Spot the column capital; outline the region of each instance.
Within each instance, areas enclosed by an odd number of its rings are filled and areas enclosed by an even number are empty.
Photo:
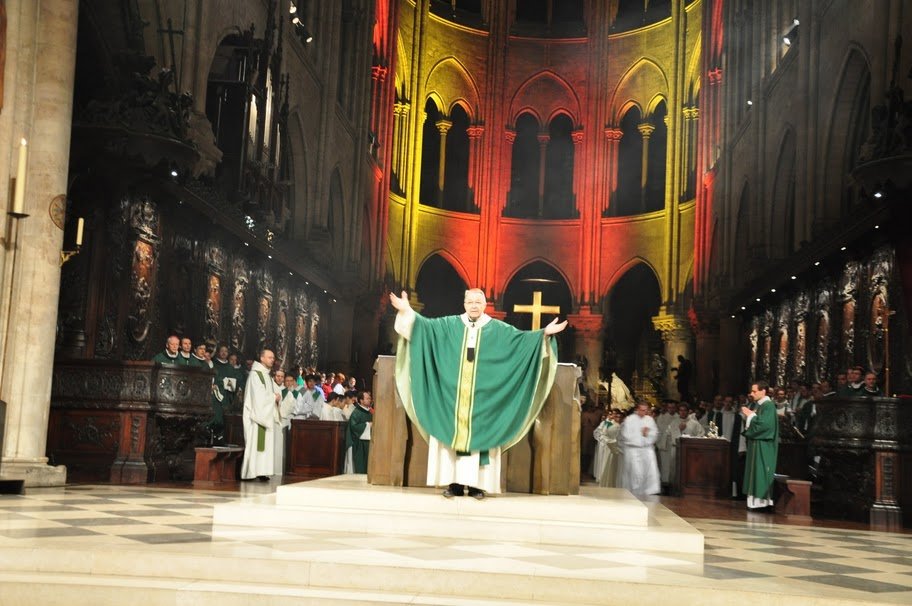
[[[550,134],[546,133],[540,133],[537,135],[537,139],[540,145],[546,145],[549,141],[550,143]]]
[[[571,136],[572,140],[575,145],[578,145],[582,143],[584,139],[584,130],[580,128],[572,131]]]
[[[511,144],[515,142],[517,135],[516,131],[509,128],[505,130],[505,138],[507,143]]]
[[[613,126],[605,127],[604,133],[606,137],[609,141],[618,141],[622,139],[623,135],[623,131],[618,128]]]
[[[435,124],[440,134],[443,135],[449,131],[453,125],[452,121],[444,119],[437,120]]]
[[[655,130],[655,126],[648,122],[644,122],[637,125],[637,129],[641,134],[644,139],[648,139]]]
[[[707,73],[707,77],[711,85],[716,85],[721,83],[722,79],[722,70],[719,66],[713,69],[710,69]]]
[[[588,337],[593,337],[598,336],[601,332],[603,321],[603,315],[581,310],[581,313],[575,314],[567,314],[567,319],[578,335]]]
[[[394,115],[401,115],[406,116],[410,111],[410,103],[406,102],[395,102],[393,105],[393,109]]]
[[[697,120],[699,117],[699,108],[695,106],[690,106],[692,107],[687,107],[683,108],[682,112],[686,120]]]
[[[475,126],[471,126],[466,130],[469,139],[480,139],[484,132],[484,126],[477,125]]]
[[[661,313],[651,318],[654,328],[661,333],[664,342],[689,342],[692,336],[687,319],[678,315]]]

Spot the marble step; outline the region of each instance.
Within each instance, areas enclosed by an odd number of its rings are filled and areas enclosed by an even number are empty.
[[[438,489],[367,486],[364,476],[337,476],[332,478],[281,486],[275,494],[240,502],[216,505],[212,521],[219,526],[255,526],[263,519],[276,528],[337,531],[360,533],[454,538],[584,546],[697,554],[703,553],[703,536],[688,523],[660,505],[648,507],[625,490],[584,486],[579,496],[551,496],[512,494],[493,496],[480,501],[467,497],[444,499]]]

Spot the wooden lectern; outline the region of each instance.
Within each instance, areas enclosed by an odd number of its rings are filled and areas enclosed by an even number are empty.
[[[507,491],[548,495],[579,495],[580,459],[580,426],[578,381],[579,368],[571,364],[559,364],[553,387],[538,418],[527,436],[503,455],[501,486]],[[377,485],[400,486],[426,486],[428,445],[405,414],[395,384],[395,356],[379,356],[376,362],[373,389],[375,407],[368,471],[368,482]]]

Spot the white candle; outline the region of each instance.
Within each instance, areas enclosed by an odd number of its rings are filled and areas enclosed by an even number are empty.
[[[80,217],[77,224],[76,243],[77,248],[82,245],[83,240],[84,222],[84,218]]]
[[[15,214],[24,214],[24,195],[27,167],[27,141],[22,137],[18,157],[18,167],[13,200],[12,211]]]

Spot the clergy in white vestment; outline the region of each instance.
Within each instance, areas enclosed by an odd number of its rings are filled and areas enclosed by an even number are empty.
[[[687,405],[681,403],[678,407],[678,416],[669,423],[658,440],[666,444],[666,455],[660,462],[661,482],[671,485],[676,484],[676,473],[677,455],[680,439],[685,436],[690,437],[701,437],[705,435],[705,430],[701,424],[690,411]]]
[[[604,436],[606,454],[601,474],[597,478],[600,487],[617,487],[618,472],[622,464],[622,456],[618,440],[621,428],[621,413],[617,411],[612,411],[612,425],[606,429]]]
[[[627,489],[637,497],[661,493],[661,487],[654,446],[657,438],[658,430],[654,419],[648,415],[648,404],[641,402],[636,405],[635,413],[628,416],[622,424],[619,436],[620,449],[623,455],[623,461],[618,480],[618,487]]]
[[[596,450],[592,462],[592,466],[589,473],[597,480],[600,478],[605,464],[608,452],[607,441],[607,435],[608,429],[614,424],[607,413],[603,415],[602,420],[592,433],[596,443]]]
[[[295,377],[287,374],[279,369],[275,374],[275,382],[280,390],[280,401],[275,413],[274,466],[274,475],[283,475],[284,471],[285,447],[286,430],[290,427],[293,414],[298,402],[298,393],[295,389],[297,385]]]
[[[256,479],[266,480],[275,473],[275,458],[276,412],[280,397],[279,389],[269,374],[275,358],[274,353],[268,349],[263,349],[260,353],[259,360],[253,362],[246,384],[244,395],[244,404],[242,417],[245,437],[245,449],[241,472],[241,479]]]
[[[657,426],[658,435],[656,441],[657,458],[660,472],[668,468],[668,461],[671,456],[671,444],[667,439],[667,430],[670,424],[678,419],[677,404],[671,400],[664,403],[664,410],[656,416],[654,420]],[[661,483],[669,483],[664,474],[661,477]]]

